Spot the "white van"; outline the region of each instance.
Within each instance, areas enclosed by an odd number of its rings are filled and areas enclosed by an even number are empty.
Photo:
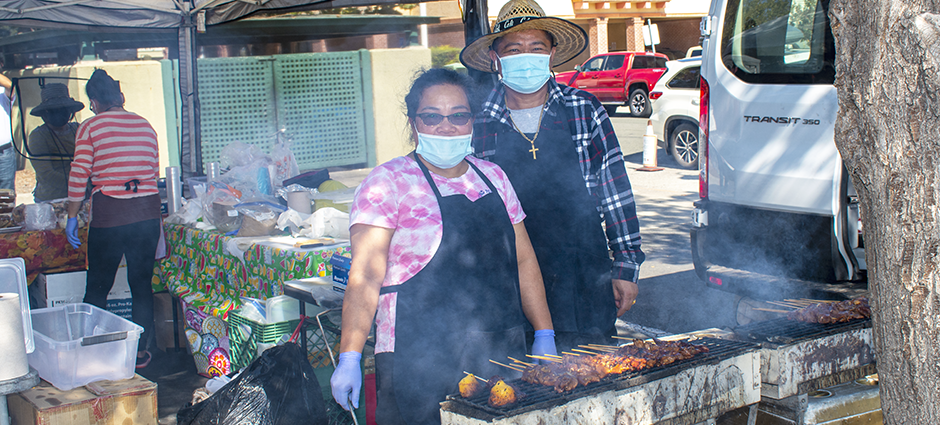
[[[865,261],[856,194],[834,143],[834,125],[838,110],[834,66],[835,50],[827,13],[829,0],[713,0],[709,14],[702,22],[703,47],[700,128],[700,167],[700,200],[695,205],[691,235],[693,259],[697,274],[711,285],[736,292],[747,292],[756,276],[832,282],[864,279]]]

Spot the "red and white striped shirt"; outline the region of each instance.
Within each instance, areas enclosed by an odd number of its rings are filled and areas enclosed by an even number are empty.
[[[83,122],[77,130],[75,152],[69,177],[69,201],[81,202],[84,198],[86,185],[89,178],[94,186],[94,192],[100,191],[107,196],[126,199],[144,196],[158,193],[156,181],[159,167],[157,135],[151,125],[142,117],[134,113],[123,111],[109,111],[97,115]],[[128,191],[126,184],[136,179],[140,183],[131,183]]]

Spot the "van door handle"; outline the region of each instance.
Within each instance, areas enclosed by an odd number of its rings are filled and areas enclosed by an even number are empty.
[[[696,99],[694,99],[690,102],[694,105],[698,105],[700,104],[700,100]]]
[[[617,74],[616,73],[615,78],[622,78],[622,74]]]

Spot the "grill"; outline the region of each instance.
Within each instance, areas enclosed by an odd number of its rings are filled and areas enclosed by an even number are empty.
[[[750,324],[734,329],[734,333],[743,340],[761,344],[761,395],[775,399],[780,399],[851,381],[876,372],[870,319],[831,324],[818,324],[793,321],[782,318]]]
[[[518,379],[507,382],[520,391],[524,392],[526,397],[509,406],[494,408],[487,405],[488,393],[466,400],[456,394],[448,396],[442,407],[442,419],[444,424],[509,423],[651,423],[682,416],[685,420],[676,423],[695,423],[717,416],[726,411],[759,401],[758,351],[758,346],[749,342],[708,338],[702,338],[694,343],[706,345],[710,352],[668,365],[611,376],[586,386],[580,386],[569,392],[559,394],[551,387],[528,383]]]

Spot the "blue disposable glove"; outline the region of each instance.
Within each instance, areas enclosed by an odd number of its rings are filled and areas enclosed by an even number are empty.
[[[542,330],[536,330],[532,350],[532,354],[536,356],[557,355],[554,337],[556,336],[552,329],[544,329]],[[549,362],[547,361],[539,361],[544,364]]]
[[[73,248],[77,249],[81,246],[81,242],[77,234],[78,227],[77,218],[73,217],[67,220],[66,232],[66,236],[68,241],[73,247]]]
[[[350,410],[349,403],[351,401],[354,408],[358,408],[358,405],[362,383],[362,375],[360,365],[361,353],[353,351],[344,352],[339,355],[339,362],[330,380],[332,393],[334,400],[346,410]]]

